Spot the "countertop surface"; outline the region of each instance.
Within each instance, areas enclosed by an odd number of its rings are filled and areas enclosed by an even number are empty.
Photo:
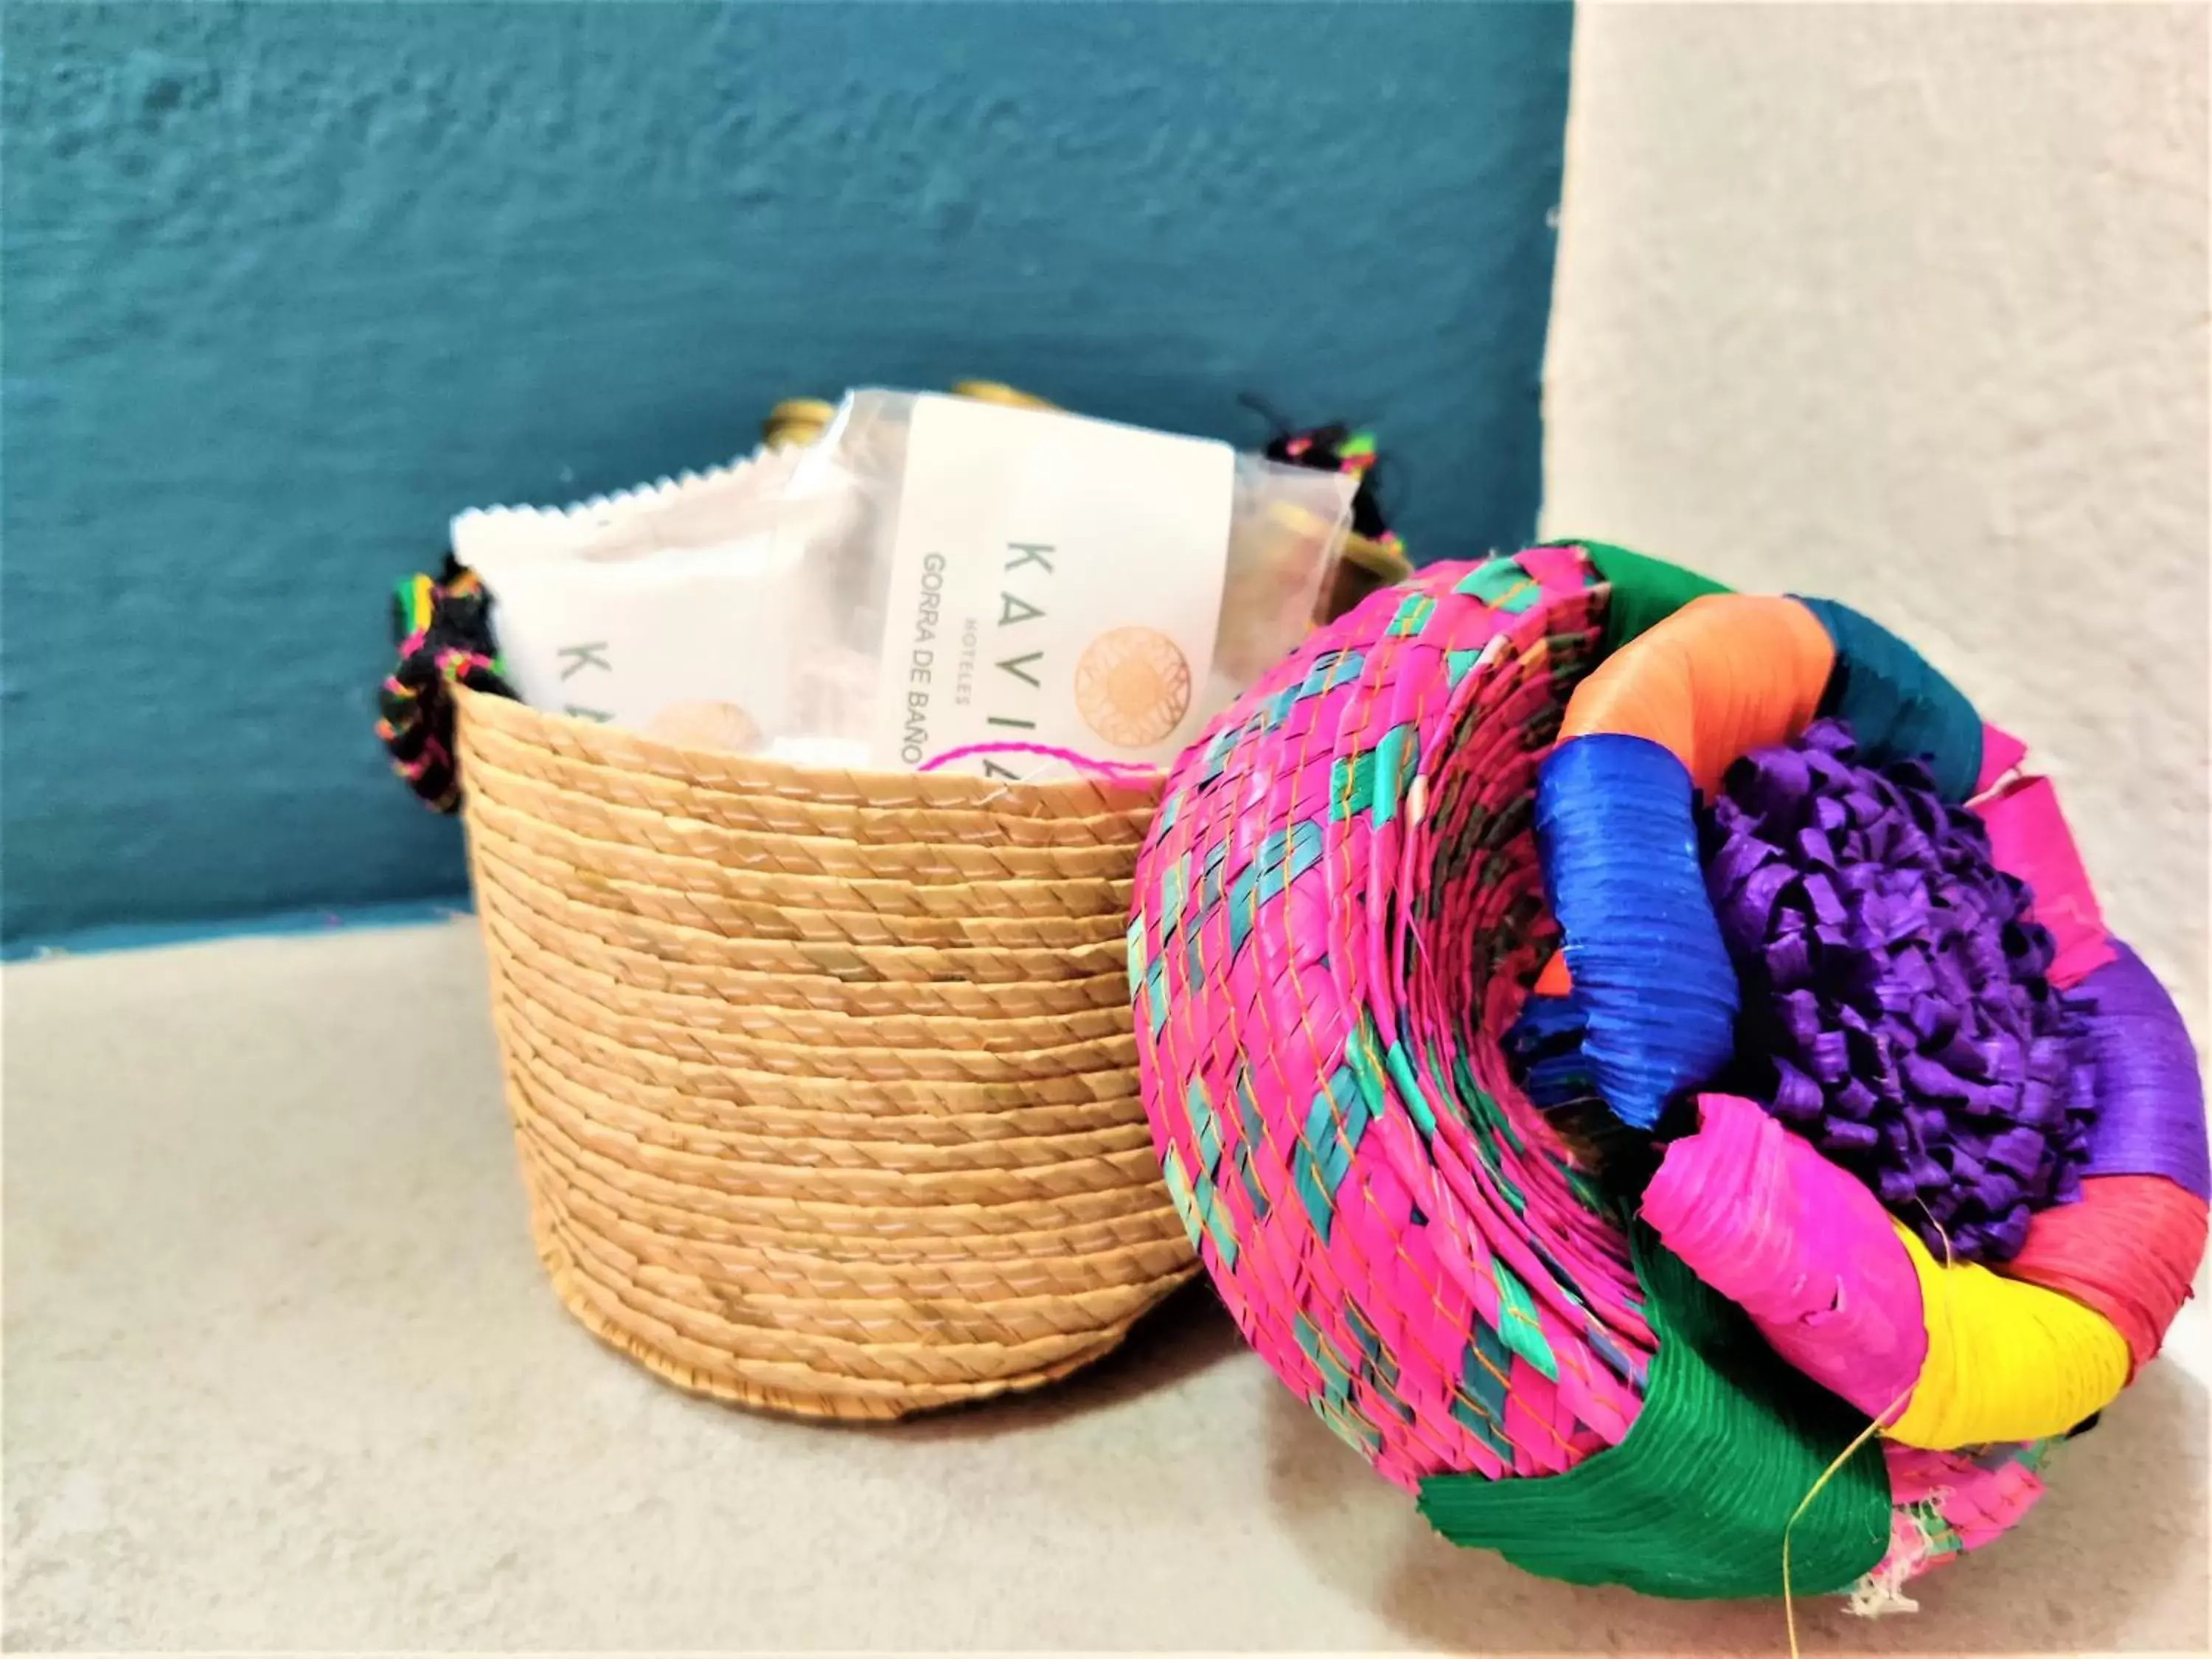
[[[1109,1361],[1051,1392],[900,1425],[830,1428],[752,1415],[682,1396],[597,1343],[557,1308],[531,1250],[469,921],[23,963],[5,972],[5,1644],[8,1650],[1382,1650],[1780,1655],[1789,1650],[1779,1604],[1685,1605],[1552,1584],[1444,1543],[1250,1356],[1202,1285],[1179,1295]],[[2207,1334],[2196,1304],[2160,1360],[2053,1467],[2049,1495],[2011,1538],[1918,1583],[1919,1613],[1864,1622],[1826,1601],[1800,1606],[1803,1653],[2207,1651]]]

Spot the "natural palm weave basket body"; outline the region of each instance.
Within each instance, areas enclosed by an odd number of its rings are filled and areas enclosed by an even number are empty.
[[[1154,1159],[1138,1090],[1123,964],[1133,859],[1157,792],[1085,781],[1012,787],[976,777],[826,773],[693,750],[463,691],[458,726],[472,878],[489,961],[495,1020],[537,1245],[562,1303],[596,1334],[679,1386],[747,1405],[815,1416],[883,1419],[1052,1382],[1114,1348],[1134,1320],[1196,1267]]]

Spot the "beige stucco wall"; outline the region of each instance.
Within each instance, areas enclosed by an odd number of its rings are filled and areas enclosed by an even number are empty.
[[[1675,558],[1740,586],[1829,594],[1860,606],[1912,639],[2057,777],[2109,919],[2178,992],[2201,1045],[2207,1040],[2207,16],[2203,7],[1585,5],[1577,25],[1547,401],[1547,533],[1595,535]]]

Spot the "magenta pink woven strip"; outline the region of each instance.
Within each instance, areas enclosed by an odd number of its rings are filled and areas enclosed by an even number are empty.
[[[1494,1036],[1510,1024],[1550,936],[1528,820],[1536,763],[1555,735],[1566,692],[1598,655],[1602,619],[1589,563],[1576,549],[1545,549],[1481,564],[1433,567],[1322,631],[1222,718],[1178,765],[1139,863],[1129,961],[1146,1103],[1169,1182],[1225,1300],[1254,1346],[1329,1425],[1405,1487],[1435,1472],[1547,1474],[1620,1440],[1634,1418],[1650,1346],[1619,1224],[1510,1080]]]

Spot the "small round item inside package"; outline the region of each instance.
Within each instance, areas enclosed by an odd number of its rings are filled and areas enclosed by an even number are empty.
[[[1744,595],[1621,548],[1562,543],[1478,563],[1432,566],[1322,630],[1218,720],[1174,771],[1138,864],[1128,957],[1144,1098],[1167,1182],[1196,1249],[1244,1334],[1290,1387],[1448,1537],[1547,1576],[1684,1598],[1846,1592],[1861,1611],[1902,1607],[1905,1581],[2003,1532],[2035,1500],[2051,1449],[2094,1422],[2157,1352],[2205,1248],[2208,1182],[2204,1099],[2190,1040],[2166,993],[2103,923],[2049,781],[1910,645],[1830,600]]]

